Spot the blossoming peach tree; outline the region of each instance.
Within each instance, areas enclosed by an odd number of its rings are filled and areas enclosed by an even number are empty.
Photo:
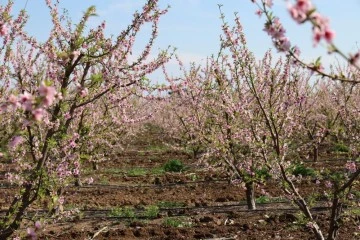
[[[205,153],[201,159],[211,166],[221,166],[229,170],[236,179],[241,181],[245,188],[247,204],[249,209],[255,209],[255,186],[262,183],[263,177],[260,173],[266,171],[273,171],[272,164],[275,160],[270,157],[275,155],[274,148],[280,159],[284,163],[286,145],[293,139],[297,124],[293,120],[296,111],[305,98],[309,77],[300,77],[295,81],[290,81],[294,74],[302,75],[299,69],[291,70],[289,61],[285,62],[280,60],[273,66],[270,52],[266,54],[262,61],[258,63],[247,47],[245,38],[239,18],[235,18],[236,25],[231,29],[222,16],[223,22],[223,34],[221,35],[220,50],[217,55],[209,58],[206,66],[192,66],[188,72],[184,71],[184,75],[178,79],[183,80],[182,88],[174,89],[171,98],[175,117],[170,122],[179,127],[178,133],[185,132],[177,135],[186,138],[185,142],[192,146],[196,143],[201,146]],[[266,127],[265,120],[271,128],[270,133]],[[168,78],[170,84],[176,80]],[[187,111],[180,111],[181,107],[185,107]],[[277,124],[279,129],[273,129]],[[268,145],[271,141],[274,145]],[[284,138],[279,140],[280,135]]]
[[[129,98],[135,89],[145,89],[143,78],[167,62],[171,54],[168,49],[162,51],[153,59],[149,59],[150,52],[158,32],[158,22],[160,17],[166,13],[168,9],[159,9],[157,0],[148,0],[141,11],[135,13],[129,26],[115,37],[107,38],[104,33],[105,22],[97,27],[87,30],[86,25],[90,17],[95,16],[95,7],[90,7],[75,26],[67,16],[59,13],[59,1],[45,0],[50,12],[53,27],[47,40],[41,43],[24,31],[27,18],[26,11],[21,11],[17,17],[11,17],[12,1],[0,6],[0,32],[2,43],[0,49],[1,64],[0,69],[0,100],[1,108],[0,113],[1,125],[0,130],[2,134],[0,149],[1,164],[11,164],[16,170],[7,174],[8,180],[19,187],[7,211],[0,221],[0,239],[5,239],[13,234],[21,225],[28,208],[45,199],[52,203],[52,208],[62,204],[58,189],[65,186],[80,173],[81,143],[94,127],[85,127],[89,122],[84,121],[88,113],[102,105],[102,110],[111,112],[113,107],[118,109],[124,107],[124,99]],[[133,48],[136,37],[143,25],[152,25],[152,33],[142,52],[133,61]],[[29,234],[33,237],[40,224],[37,219],[30,219],[37,224],[27,229]],[[95,123],[102,124],[116,121],[113,114],[106,122],[95,121]]]
[[[306,65],[298,60],[298,51],[291,47],[280,22],[269,14],[269,18],[265,28],[273,38],[277,50],[288,52],[288,56],[273,63],[271,52],[266,53],[262,61],[257,61],[252,53],[247,49],[239,19],[236,17],[236,25],[232,30],[224,21],[221,43],[221,50],[217,56],[209,58],[206,66],[192,66],[182,77],[168,80],[173,83],[177,79],[183,80],[183,86],[179,89],[172,89],[171,97],[175,106],[182,104],[188,111],[183,112],[174,107],[176,121],[190,144],[199,143],[206,152],[204,156],[209,162],[223,163],[245,183],[249,208],[255,208],[252,184],[257,183],[256,171],[265,166],[283,192],[282,196],[297,206],[317,239],[325,239],[323,232],[324,230],[312,208],[321,196],[330,206],[330,216],[327,228],[327,239],[336,239],[345,205],[357,206],[352,191],[358,182],[359,171],[356,163],[359,153],[356,125],[358,121],[359,113],[355,105],[359,88],[356,84],[358,73],[356,69],[350,66],[345,69],[338,67],[325,74],[318,63]],[[351,147],[345,168],[335,169],[331,167],[318,171],[312,186],[315,190],[309,195],[303,193],[307,177],[294,172],[297,165],[308,167],[305,162],[309,151],[316,149],[324,142],[329,143],[334,140],[343,141]],[[324,23],[319,34],[330,42],[333,37],[333,31]],[[303,66],[334,80],[340,78],[337,82],[329,81],[321,78],[313,80],[310,73]],[[263,7],[270,6],[272,1],[264,1]],[[318,153],[313,153],[315,161]],[[241,151],[247,148],[250,151]]]
[[[328,231],[326,239],[332,240],[337,238],[340,225],[339,223],[345,202],[351,199],[351,189],[358,184],[360,169],[358,166],[359,154],[359,149],[357,145],[358,140],[347,130],[352,129],[357,132],[353,127],[356,123],[359,116],[359,113],[352,103],[358,98],[359,69],[359,53],[351,54],[345,54],[334,44],[335,32],[330,26],[329,19],[319,13],[310,0],[296,0],[294,4],[289,4],[288,10],[291,16],[297,23],[302,24],[308,22],[312,25],[313,41],[315,47],[320,41],[325,40],[330,54],[337,54],[343,58],[348,64],[347,69],[337,68],[336,71],[326,72],[321,63],[320,58],[313,63],[309,64],[300,59],[300,50],[296,47],[291,45],[289,38],[286,35],[286,31],[279,18],[275,16],[271,10],[273,4],[273,0],[260,0],[262,1],[250,0],[258,6],[257,14],[266,16],[266,21],[264,30],[268,33],[278,51],[286,53],[293,61],[293,63],[310,70],[329,81],[331,80],[340,82],[343,84],[327,84],[326,90],[330,91],[329,97],[335,104],[337,109],[333,115],[327,122],[330,126],[324,127],[323,130],[316,134],[320,142],[324,140],[331,130],[339,123],[341,136],[347,138],[348,142],[351,146],[349,160],[347,164],[345,173],[337,172],[333,172],[327,176],[328,182],[331,210]],[[304,212],[317,239],[325,239],[325,238],[319,226],[309,213]],[[287,182],[288,181],[285,173],[282,178]],[[314,138],[314,134],[310,133],[310,138]],[[296,190],[292,192],[297,196]],[[299,205],[300,209],[305,209]],[[272,126],[268,126],[269,130]]]

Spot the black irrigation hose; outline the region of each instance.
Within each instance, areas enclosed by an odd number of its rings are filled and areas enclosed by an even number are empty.
[[[205,206],[207,207],[202,207],[184,208],[177,211],[174,209],[159,209],[160,213],[165,212],[170,213],[168,217],[190,216],[194,216],[199,215],[199,211],[204,210],[210,210],[210,213],[231,213],[235,212],[250,213],[276,212],[296,212],[300,211],[299,208],[291,207],[293,208],[268,208],[251,210],[247,209],[233,209],[237,206],[230,206],[232,207],[224,206],[221,207],[217,206]],[[152,218],[144,215],[145,211],[141,211],[137,212],[138,216],[131,217],[121,216],[109,216],[111,210],[106,210],[96,211],[98,210],[93,211],[87,210],[87,216],[85,211],[83,211],[84,215],[83,214],[82,219],[112,219],[116,220],[123,219],[155,219],[160,217]],[[309,210],[316,212],[322,212],[327,211],[331,209],[331,207],[320,206],[318,207],[314,207]],[[358,208],[346,208],[349,210],[356,209],[360,209]],[[237,207],[244,207],[242,204]]]
[[[236,212],[245,213],[252,213],[275,212],[282,212],[287,213],[292,212],[296,212],[300,211],[299,208],[294,207],[270,208],[263,208],[252,210],[244,209],[245,205],[239,204],[240,205],[217,206],[205,206],[197,207],[181,208],[177,208],[159,209],[159,215],[161,216],[161,213],[166,213],[165,217],[191,216],[195,216],[204,213],[232,213]],[[145,210],[136,210],[136,215],[131,217],[125,216],[110,216],[112,210],[107,209],[105,210],[84,210],[80,211],[81,216],[80,219],[112,219],[118,220],[123,219],[156,219],[162,217],[157,217],[154,218],[146,216]],[[319,206],[309,209],[313,212],[322,212],[327,211],[331,209],[331,207],[323,206]],[[28,212],[28,217],[31,217],[33,215],[45,214],[49,211],[43,210],[34,211]],[[359,207],[346,207],[347,210],[359,210]],[[0,213],[2,215],[7,211],[1,210]]]
[[[192,211],[206,210],[211,209],[209,210],[214,210],[218,209],[220,214],[222,212],[227,212],[235,208],[242,208],[247,207],[247,203],[239,203],[237,204],[229,204],[206,206],[180,207],[163,208],[159,208],[159,212],[167,212],[171,211],[175,212],[177,211],[181,212]],[[263,211],[297,211],[300,209],[296,207],[278,208],[277,205],[283,205],[294,206],[288,201],[275,201],[273,202],[261,203],[257,203],[256,206],[260,208],[255,210],[243,209],[239,209],[235,211],[244,212],[250,212],[249,213],[258,211],[262,212]],[[80,210],[81,213],[88,214],[98,213],[99,214],[111,213],[114,209],[94,209],[86,210],[82,209],[84,210]],[[317,206],[310,209],[316,211],[322,211],[326,210],[331,209],[331,207],[325,206]],[[28,211],[28,213],[45,213],[49,211],[42,209],[38,210]],[[352,207],[348,205],[344,205],[342,208],[350,210],[356,209],[357,211],[360,207]],[[146,210],[134,208],[130,208],[140,214],[145,212]],[[2,213],[6,213],[6,210],[0,210],[0,214]],[[323,203],[328,201],[318,201],[318,203]],[[225,211],[221,209],[230,209]],[[271,208],[272,204],[274,208]]]
[[[197,181],[181,182],[177,182],[162,184],[152,184],[134,185],[136,184],[130,185],[120,185],[100,184],[95,184],[85,185],[78,187],[72,186],[74,187],[70,187],[67,189],[74,189],[99,188],[119,189],[134,188],[163,188],[176,186],[187,185],[206,184],[210,184],[214,183],[216,184],[227,183],[230,181],[221,179],[219,180],[205,180]],[[18,187],[7,183],[0,183],[0,189],[13,189]]]
[[[160,211],[178,211],[185,210],[204,209],[220,208],[239,207],[245,207],[248,205],[245,203],[240,203],[242,202],[235,204],[214,205],[212,206],[203,206],[185,207],[181,207],[163,208],[159,208]],[[274,204],[274,205],[281,204],[285,204],[290,202],[288,201],[273,201],[275,202],[258,203],[255,205],[260,206],[265,205],[263,206]],[[110,212],[113,210],[111,209],[104,209],[100,210],[96,209],[91,209],[89,210],[79,210],[82,212]],[[38,212],[43,213],[41,212],[46,212],[46,210],[41,209],[35,211]],[[0,213],[2,213],[6,212],[6,210],[0,210]]]
[[[141,184],[143,185],[135,184],[118,185],[106,184],[92,184],[80,186],[68,186],[67,188],[68,190],[77,189],[90,189],[94,188],[115,189],[140,188],[165,188],[177,186],[195,185],[198,184],[219,184],[226,183],[229,185],[237,185],[235,184],[229,183],[229,179],[213,179],[211,180],[189,181],[185,182],[181,181],[162,184]],[[14,189],[18,188],[18,187],[9,183],[0,183],[0,189]],[[274,179],[268,179],[267,181],[270,183],[275,183]],[[317,180],[316,176],[315,178],[307,179],[311,181],[315,181]]]

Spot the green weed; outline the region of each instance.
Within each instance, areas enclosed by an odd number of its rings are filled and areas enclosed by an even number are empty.
[[[165,164],[163,167],[166,172],[180,172],[184,170],[185,170],[185,165],[180,160],[176,159],[171,159],[173,160],[170,160],[166,163]]]
[[[128,170],[126,174],[131,177],[143,176],[147,174],[147,170],[143,168],[132,168]]]
[[[160,211],[158,206],[154,205],[152,205],[145,207],[144,217],[145,216],[147,218],[157,218],[159,214]]]
[[[305,167],[305,166],[301,164],[298,164],[293,168],[292,173],[293,175],[298,176],[300,175],[305,177],[306,176],[312,176],[312,177],[316,176],[316,173],[314,169]]]
[[[109,216],[114,217],[122,217],[131,218],[135,218],[136,215],[134,209],[130,207],[116,207],[110,211]]]

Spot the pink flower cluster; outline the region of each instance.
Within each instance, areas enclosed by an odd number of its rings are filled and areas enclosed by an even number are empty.
[[[9,30],[7,26],[3,23],[0,23],[0,36],[3,37],[7,35]]]
[[[55,100],[56,92],[55,88],[50,86],[46,86],[45,84],[42,84],[39,88],[38,90],[39,94],[43,99],[42,98],[43,105],[47,107],[51,106],[54,100]]]
[[[56,99],[60,99],[62,98],[61,94],[57,93],[54,87],[51,86],[47,86],[43,83],[38,89],[38,96],[32,94],[28,92],[24,92],[18,96],[11,94],[8,99],[8,104],[6,104],[1,107],[1,111],[5,111],[9,105],[10,106],[16,109],[21,107],[25,111],[30,112],[33,120],[37,121],[41,121],[43,119],[45,111],[44,108],[50,107]]]
[[[27,234],[29,238],[34,239],[32,240],[38,239],[38,238],[36,233],[39,229],[40,231],[41,225],[40,221],[36,221],[34,225],[34,228],[27,228]]]
[[[291,16],[295,21],[299,23],[303,23],[307,20],[311,21],[313,25],[313,39],[315,47],[320,41],[320,40],[325,39],[328,43],[332,43],[335,36],[335,32],[330,28],[329,24],[329,20],[315,11],[310,0],[297,0],[294,5],[289,6],[289,11]]]
[[[271,36],[276,47],[279,51],[289,51],[291,46],[291,44],[288,37],[285,36],[286,31],[285,29],[278,18],[274,18],[273,20],[267,23],[266,24],[264,30],[267,34]]]
[[[345,168],[351,173],[355,173],[357,171],[357,167],[355,162],[354,161],[350,161],[346,163]]]
[[[307,18],[308,13],[313,9],[311,1],[307,0],[297,0],[296,4],[293,5],[289,7],[289,11],[292,18],[299,23],[303,23]]]
[[[12,149],[14,149],[24,141],[24,139],[20,136],[14,136],[10,142],[9,143],[9,147]]]

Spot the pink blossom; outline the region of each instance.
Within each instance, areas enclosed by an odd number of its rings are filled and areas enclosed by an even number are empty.
[[[19,96],[20,100],[21,103],[25,103],[25,102],[33,100],[32,99],[32,95],[29,93],[25,91],[24,93]]]
[[[34,229],[32,228],[27,228],[27,235],[33,239],[36,239],[36,234]]]
[[[4,103],[5,104],[0,104],[0,112],[4,112],[7,111],[8,105]]]
[[[0,27],[0,36],[2,36],[2,37],[8,34],[9,29],[8,28],[5,24],[1,24]]]
[[[37,121],[41,121],[43,117],[43,114],[44,112],[42,108],[38,108],[32,111],[33,118]]]
[[[351,161],[347,162],[345,166],[347,170],[351,173],[355,173],[357,171],[357,167],[355,162],[354,161]]]
[[[331,30],[332,29],[327,28],[324,33],[324,37],[325,39],[328,43],[332,43],[332,42],[335,37],[335,31]]]
[[[55,98],[59,100],[63,99],[62,93],[60,92],[56,92],[55,97]]]
[[[40,221],[36,221],[35,224],[35,229],[40,229],[41,227],[41,222]]]
[[[293,52],[295,56],[299,57],[301,53],[300,49],[298,49],[300,48],[296,46],[295,45],[294,50]]]
[[[32,107],[32,101],[33,97],[30,93],[26,92],[25,92],[19,96],[19,101],[24,109],[27,111],[31,111]]]
[[[298,23],[303,23],[306,19],[307,16],[306,15],[304,12],[298,10],[296,7],[293,6],[289,8],[289,12],[292,18]]]
[[[9,144],[9,147],[12,149],[16,148],[17,146],[23,142],[23,138],[20,136],[17,136],[13,137]]]
[[[257,15],[258,15],[260,18],[263,13],[263,10],[262,12],[259,8],[255,13]]]
[[[312,4],[310,0],[297,0],[297,2],[295,6],[296,6],[296,8],[305,13],[308,13],[311,9],[312,11]]]
[[[71,148],[74,148],[78,145],[73,141],[71,141],[69,145]]]
[[[314,46],[316,46],[320,41],[322,37],[322,32],[321,32],[316,28],[315,30],[314,28],[313,34],[313,38]]]
[[[325,186],[328,188],[330,188],[334,185],[329,181],[325,181]]]
[[[286,31],[282,25],[279,18],[275,18],[272,22],[266,25],[264,31],[265,31],[274,39],[278,39],[285,36]]]
[[[87,96],[88,94],[88,89],[87,88],[83,88],[80,92],[80,96],[83,97]]]
[[[298,0],[296,4],[294,5],[289,6],[288,9],[291,16],[295,21],[299,23],[303,23],[307,18],[307,16],[309,13],[313,8],[310,0]]]
[[[67,120],[71,118],[71,116],[69,112],[66,112],[64,115],[64,119]]]
[[[45,99],[43,99],[43,104],[47,107],[48,107],[52,104],[55,99],[55,96],[56,92],[55,88],[51,86],[47,86],[44,84],[43,84],[39,87],[38,91],[40,95],[41,96]]]
[[[289,39],[286,37],[282,37],[280,38],[279,38],[277,43],[277,47],[279,51],[289,51],[291,45]]]
[[[9,100],[8,98],[9,103],[16,107],[20,106],[19,105],[18,99],[15,95],[11,94],[9,97]]]
[[[273,5],[273,0],[265,0],[265,5],[269,7],[270,9]]]

